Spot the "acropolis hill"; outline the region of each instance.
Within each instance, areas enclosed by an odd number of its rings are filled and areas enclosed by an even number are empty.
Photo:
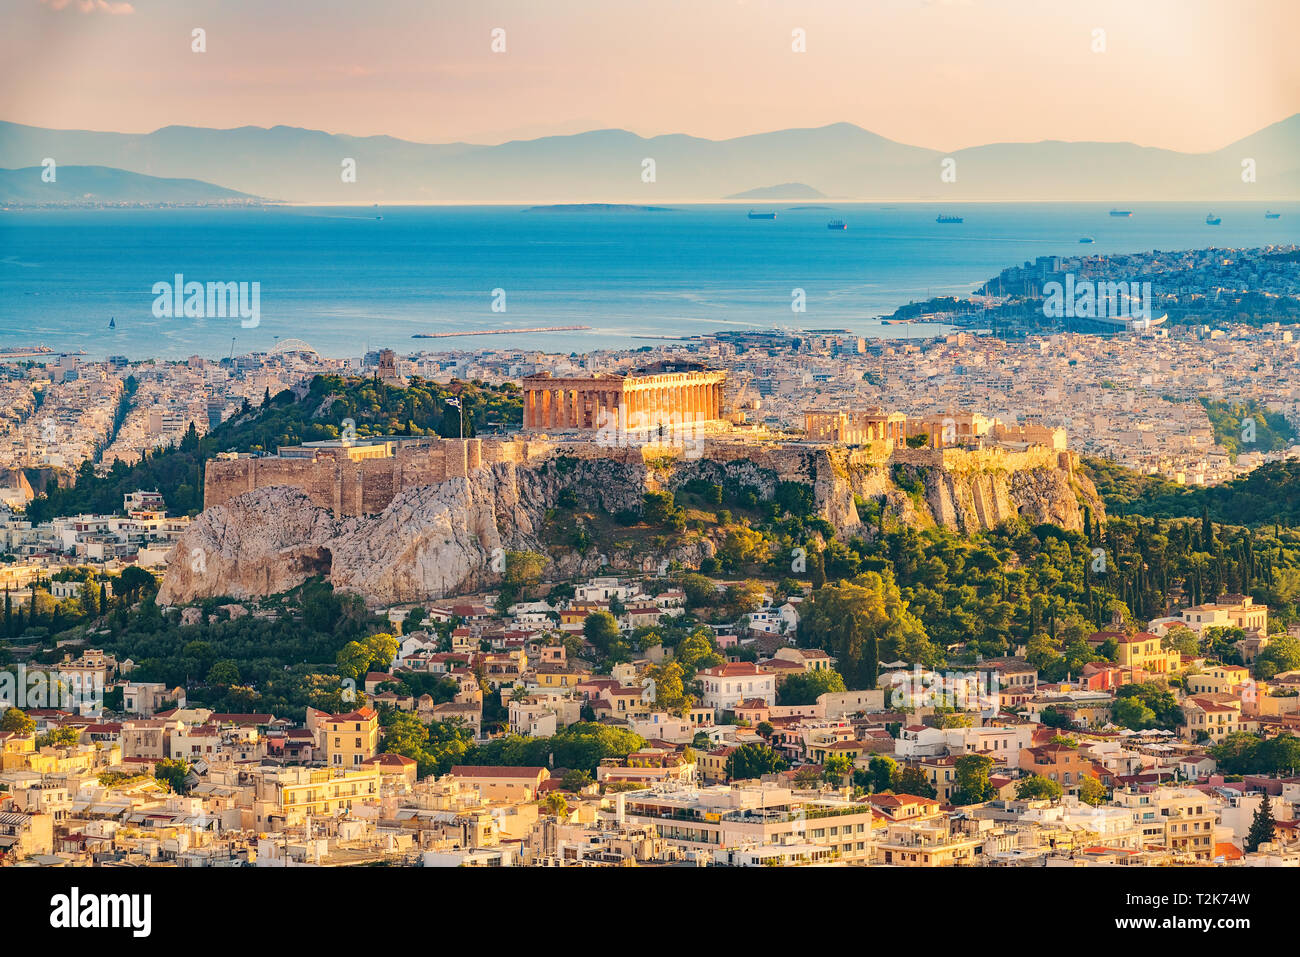
[[[555,578],[588,573],[606,567],[650,570],[669,560],[692,568],[715,551],[720,530],[683,533],[663,548],[622,548],[608,541],[584,555],[568,547],[542,545],[541,528],[565,503],[606,515],[639,510],[647,491],[675,491],[694,480],[752,492],[758,501],[771,501],[782,481],[810,486],[816,512],[841,532],[866,534],[858,504],[875,500],[889,521],[976,531],[1018,517],[1081,529],[1081,502],[1100,516],[1104,510],[1090,482],[1078,473],[1062,432],[1037,426],[1009,428],[977,415],[953,414],[910,420],[896,412],[808,410],[804,436],[745,426],[723,406],[722,373],[677,368],[631,376],[554,379],[543,375],[523,380],[525,428],[514,435],[461,439],[393,437],[321,442],[281,448],[276,456],[226,456],[206,463],[204,511],[172,554],[160,599],[170,604],[215,595],[249,597],[287,590],[314,574],[325,574],[340,589],[357,591],[374,604],[421,600],[490,587],[499,580],[502,549],[547,552]],[[926,434],[925,447],[909,447],[907,437]]]

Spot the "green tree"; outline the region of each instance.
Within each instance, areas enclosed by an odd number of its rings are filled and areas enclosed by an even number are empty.
[[[955,805],[965,805],[985,802],[991,800],[994,794],[994,789],[990,779],[990,772],[993,765],[992,759],[984,755],[976,754],[968,754],[957,758],[954,765],[956,787],[951,796],[951,803]]]
[[[886,755],[877,755],[871,759],[865,772],[860,772],[861,778],[855,782],[872,792],[880,792],[892,790],[896,787],[901,773],[897,762],[892,758]]]
[[[398,651],[399,643],[390,633],[377,633],[358,640],[349,641],[337,654],[336,661],[339,672],[343,677],[359,681],[373,668],[387,668]]]
[[[1041,775],[1033,774],[1018,780],[1016,787],[1016,795],[1019,800],[1049,800],[1055,802],[1061,798],[1063,791],[1060,784]]]
[[[710,606],[716,603],[719,597],[717,589],[713,581],[705,575],[693,573],[683,576],[681,583],[688,607],[693,609]]]
[[[733,781],[755,779],[767,774],[775,773],[786,770],[789,765],[785,759],[766,744],[750,743],[739,746],[728,756],[724,769],[726,780]]]
[[[1154,711],[1142,703],[1138,697],[1125,697],[1116,699],[1112,706],[1112,717],[1115,723],[1125,728],[1133,730],[1144,730],[1156,726],[1156,716]]]
[[[853,773],[853,760],[845,755],[829,755],[823,763],[823,776],[826,781],[834,785],[841,785],[846,777]]]
[[[66,726],[53,729],[48,733],[37,736],[35,744],[38,749],[45,747],[71,747],[77,745],[80,739],[80,729],[76,727]]]
[[[568,769],[561,778],[561,785],[564,790],[577,793],[594,783],[590,773],[581,769]]]
[[[901,772],[894,786],[897,793],[907,794],[932,799],[937,798],[937,791],[920,768],[906,767]]]
[[[0,718],[0,732],[6,732],[24,735],[34,732],[37,724],[23,711],[15,707],[9,707]]]
[[[822,648],[837,659],[837,666],[849,688],[866,688],[874,686],[872,642],[876,646],[875,653],[887,660],[900,660],[936,667],[942,660],[942,650],[931,643],[920,621],[910,612],[893,579],[876,572],[866,572],[849,581],[818,588],[801,606],[799,641],[802,646]]]
[[[1261,844],[1270,843],[1274,840],[1275,828],[1275,822],[1268,793],[1264,792],[1260,805],[1255,812],[1247,835],[1244,843],[1246,851],[1252,853],[1258,850]]]
[[[821,694],[843,692],[847,690],[843,678],[838,671],[831,669],[822,669],[813,671],[790,675],[781,680],[778,690],[778,703],[783,706],[798,705],[814,705]]]
[[[1280,673],[1300,668],[1300,638],[1284,634],[1275,634],[1270,636],[1268,645],[1257,656],[1253,664],[1254,676],[1261,680],[1268,680]]]
[[[546,814],[556,818],[562,818],[567,815],[568,807],[567,802],[562,793],[558,790],[551,790],[542,801],[541,805]]]
[[[223,659],[214,663],[207,673],[207,681],[211,684],[228,686],[240,684],[240,675],[237,663],[234,659]]]
[[[1196,657],[1200,652],[1199,641],[1195,632],[1185,626],[1175,625],[1169,629],[1162,641],[1162,647],[1178,651],[1180,654],[1190,657]]]
[[[584,637],[603,658],[614,660],[626,660],[630,656],[617,622],[614,616],[605,611],[595,611],[585,617],[583,631]]]
[[[506,551],[506,575],[504,575],[504,584],[512,594],[519,594],[541,582],[542,576],[546,571],[546,555],[540,555],[534,551]]]
[[[1080,801],[1092,806],[1100,806],[1107,800],[1107,790],[1095,774],[1087,774],[1079,781],[1079,797]]]
[[[718,652],[713,632],[709,628],[701,626],[682,639],[675,648],[675,660],[680,663],[688,679],[693,679],[697,671],[723,664],[723,658]]]
[[[661,665],[652,667],[647,671],[654,682],[656,704],[672,713],[681,714],[692,706],[694,698],[686,693],[683,678],[684,672],[682,667],[676,660],[670,660]]]
[[[155,766],[154,776],[156,780],[165,785],[173,792],[179,794],[184,793],[184,782],[189,773],[190,769],[188,762],[178,759],[161,759]]]

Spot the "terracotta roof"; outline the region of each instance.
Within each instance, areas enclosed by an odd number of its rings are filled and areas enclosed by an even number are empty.
[[[729,677],[758,676],[762,674],[753,663],[745,662],[729,662],[721,666],[701,670],[700,674],[705,674],[715,677]]]
[[[449,774],[456,777],[471,778],[479,777],[484,778],[492,777],[505,778],[529,778],[534,779],[544,773],[548,773],[548,769],[544,767],[486,766],[470,766],[458,765],[451,768]]]
[[[390,767],[408,767],[415,766],[417,763],[414,759],[398,754],[386,752],[361,761],[362,765],[372,765]]]

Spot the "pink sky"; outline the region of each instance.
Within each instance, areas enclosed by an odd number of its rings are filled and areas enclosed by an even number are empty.
[[[422,142],[490,142],[607,127],[622,127],[644,135],[677,132],[717,139],[780,128],[850,121],[897,141],[944,150],[1003,140],[1123,140],[1187,151],[1214,150],[1300,110],[1300,0],[824,0],[790,3],[779,0],[366,0],[4,0],[5,31],[0,35],[0,119],[41,126],[142,132],[173,124],[216,127],[290,125],[358,135],[385,134]],[[190,52],[191,29],[207,30],[207,53]],[[506,29],[506,53],[490,52],[492,28]],[[791,52],[792,30],[806,30],[807,53]],[[1093,29],[1105,30],[1106,53],[1092,53]]]

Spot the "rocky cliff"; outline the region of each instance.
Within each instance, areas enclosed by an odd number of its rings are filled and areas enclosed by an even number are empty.
[[[594,462],[559,457],[533,468],[508,463],[477,471],[474,475],[406,490],[377,516],[338,518],[289,485],[260,488],[208,509],[195,520],[170,555],[158,601],[172,605],[212,596],[247,598],[287,591],[314,575],[325,575],[340,590],[359,593],[374,605],[416,601],[487,588],[499,582],[506,552],[516,550],[548,551],[539,539],[540,526],[564,492],[579,505],[611,513],[640,506],[644,493],[646,470],[615,461]],[[615,565],[653,569],[664,560],[696,565],[712,548],[695,543],[663,554],[613,555]],[[612,556],[594,551],[584,556],[563,548],[551,555],[555,574],[565,577],[596,572]]]
[[[852,450],[833,448],[778,446],[748,450],[746,457],[710,456],[679,463],[668,484],[677,488],[695,478],[726,487],[752,489],[760,499],[770,499],[784,480],[809,485],[817,512],[841,532],[851,532],[863,523],[859,503],[877,503],[889,519],[913,525],[941,525],[969,534],[1021,517],[1033,523],[1053,523],[1072,530],[1082,530],[1082,510],[1086,505],[1098,518],[1105,518],[1104,506],[1091,480],[1076,470],[1070,454],[1039,450],[1008,452],[1001,450]]]
[[[598,542],[586,549],[543,544],[557,506],[568,505],[607,515],[639,508],[647,489],[675,489],[697,479],[770,501],[785,482],[808,487],[816,512],[842,532],[852,533],[863,525],[862,506],[910,525],[940,524],[968,533],[1018,517],[1080,529],[1082,504],[1090,506],[1099,518],[1105,514],[1091,482],[1057,457],[1022,458],[876,453],[796,446],[713,448],[697,459],[660,458],[648,463],[638,455],[606,456],[584,450],[559,450],[547,460],[525,464],[501,463],[455,479],[404,490],[377,516],[338,518],[289,485],[260,488],[203,511],[172,552],[159,599],[169,605],[220,595],[249,598],[286,591],[315,575],[326,575],[337,589],[361,593],[372,606],[417,601],[490,588],[500,581],[506,551],[531,550],[549,555],[552,577],[565,578],[594,573],[605,567],[651,571],[670,561],[692,568],[715,551],[711,537],[699,534],[663,545]]]

